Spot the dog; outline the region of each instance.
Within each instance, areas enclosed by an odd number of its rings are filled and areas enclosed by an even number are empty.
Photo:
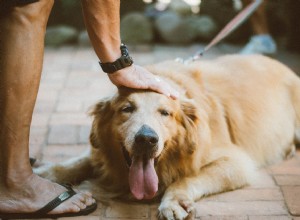
[[[97,103],[91,112],[93,120],[90,136],[91,150],[85,155],[66,162],[37,170],[40,175],[58,182],[69,182],[84,185],[90,189],[98,199],[109,198],[116,198],[142,200],[161,199],[158,210],[159,218],[185,220],[193,210],[194,201],[208,195],[236,189],[252,183],[256,178],[258,168],[276,163],[294,154],[296,143],[300,142],[300,80],[295,73],[277,61],[260,55],[243,56],[239,55],[228,55],[212,60],[203,60],[186,65],[173,61],[147,66],[148,70],[172,85],[181,95],[177,100],[173,100],[164,95],[144,90],[120,89],[112,96]]]

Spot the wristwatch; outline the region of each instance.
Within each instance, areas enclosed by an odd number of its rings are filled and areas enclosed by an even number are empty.
[[[125,44],[121,44],[120,48],[121,52],[121,57],[119,58],[115,61],[110,63],[111,62],[103,63],[99,62],[100,65],[103,71],[109,74],[111,74],[119,70],[127,67],[132,65],[133,64],[133,60],[129,55],[128,49],[127,48]]]

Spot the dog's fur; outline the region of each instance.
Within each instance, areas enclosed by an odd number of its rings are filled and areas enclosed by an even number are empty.
[[[300,80],[293,72],[283,65],[276,61],[262,56],[246,56],[232,55],[223,57],[210,61],[201,61],[186,65],[174,62],[167,62],[147,67],[150,71],[167,81],[183,94],[175,101],[163,95],[148,91],[121,89],[113,96],[98,103],[94,108],[92,112],[94,119],[90,136],[92,148],[90,153],[80,158],[39,171],[42,175],[59,182],[72,182],[79,183],[84,180],[88,180],[90,189],[96,197],[131,197],[129,183],[129,169],[122,151],[123,147],[131,157],[138,153],[156,160],[155,168],[158,179],[158,191],[155,196],[162,196],[159,212],[161,217],[168,219],[185,219],[193,208],[193,202],[206,195],[235,189],[251,183],[254,179],[257,168],[277,162],[293,154],[295,150],[295,145],[300,139]],[[158,141],[152,150],[136,146],[135,141],[136,135],[140,130],[145,125],[158,136]],[[150,192],[145,198],[152,198],[154,192]]]

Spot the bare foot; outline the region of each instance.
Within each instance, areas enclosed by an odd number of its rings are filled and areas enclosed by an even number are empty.
[[[34,212],[45,206],[49,202],[55,198],[59,195],[67,190],[65,187],[42,178],[34,174],[32,174],[27,180],[21,184],[14,184],[13,186],[5,187],[0,186],[0,213],[27,213]],[[47,214],[57,214],[75,212],[77,212],[96,202],[95,201],[89,192],[77,192],[77,194],[65,201],[49,213]]]

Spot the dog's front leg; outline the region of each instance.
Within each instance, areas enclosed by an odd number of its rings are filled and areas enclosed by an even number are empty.
[[[197,200],[206,195],[232,190],[247,185],[253,181],[255,174],[255,166],[253,161],[245,154],[236,154],[232,152],[234,154],[227,156],[223,156],[202,167],[198,175],[190,177],[186,177],[175,182],[168,187],[162,199],[159,209],[159,217],[162,219],[174,220],[175,219],[184,220],[194,210],[194,201]]]
[[[78,157],[72,158],[68,160],[61,163],[43,166],[38,168],[34,169],[34,172],[38,175],[51,180],[55,182],[61,183],[65,183],[78,184],[82,181],[87,179],[91,177],[93,173],[92,167],[90,161],[90,152],[86,152],[86,153]]]

